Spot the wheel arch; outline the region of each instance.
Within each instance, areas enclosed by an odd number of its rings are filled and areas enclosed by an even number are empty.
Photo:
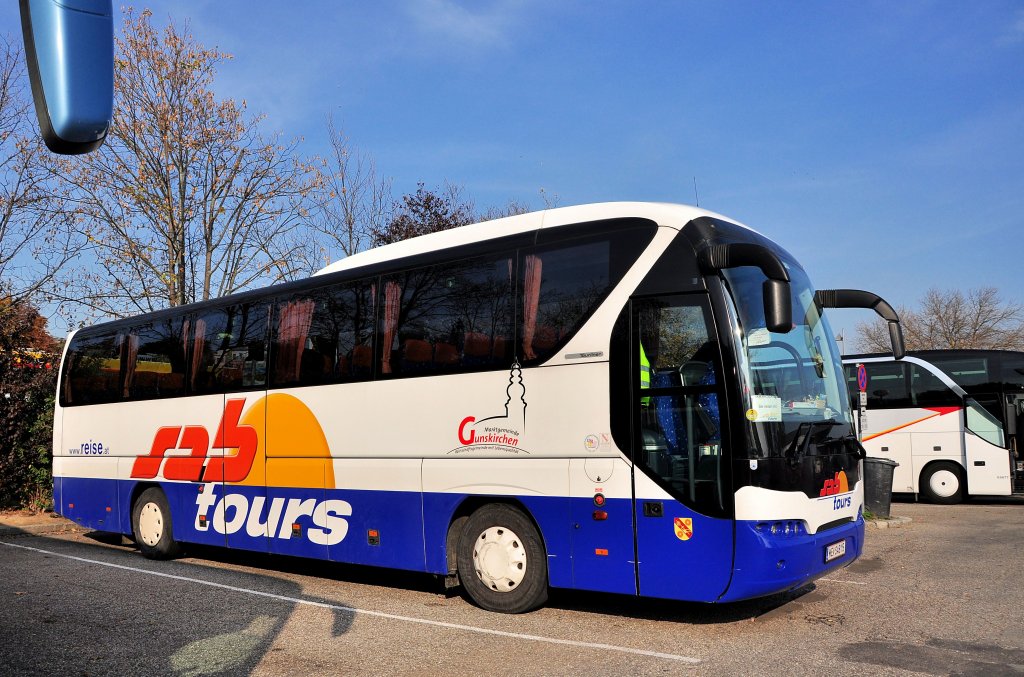
[[[955,466],[962,484],[965,492],[967,489],[967,476],[966,469],[963,464],[956,460],[942,458],[944,459],[933,459],[924,464],[920,471],[918,478],[918,489],[921,490],[923,486],[923,480],[927,473],[934,467],[941,464],[945,465],[947,464]]]
[[[515,497],[507,496],[474,495],[468,496],[457,505],[449,521],[446,537],[446,553],[447,573],[451,575],[457,573],[457,561],[458,545],[461,538],[464,525],[476,510],[486,505],[495,504],[504,504],[519,509],[530,521],[540,537],[545,553],[545,561],[550,551],[545,534],[538,521],[526,505]],[[545,568],[550,569],[549,564],[546,560]]]

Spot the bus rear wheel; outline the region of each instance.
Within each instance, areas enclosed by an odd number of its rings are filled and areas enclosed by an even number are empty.
[[[963,501],[964,489],[961,469],[957,464],[950,462],[938,462],[928,466],[922,474],[920,485],[923,494],[929,502],[940,504],[955,504]]]
[[[150,559],[170,559],[176,557],[180,551],[179,544],[174,540],[170,508],[165,495],[161,489],[152,487],[142,492],[136,500],[132,512],[132,525],[133,535],[143,555]]]
[[[504,504],[489,504],[480,508],[470,516],[463,528],[458,549],[458,565],[459,577],[468,596],[483,609],[505,613],[523,613],[537,608],[548,599],[547,564],[544,547],[537,531],[530,519],[520,509]]]

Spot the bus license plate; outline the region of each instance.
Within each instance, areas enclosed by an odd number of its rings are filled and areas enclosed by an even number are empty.
[[[845,555],[846,551],[846,541],[844,540],[826,546],[825,557],[825,561],[826,563],[841,557]]]

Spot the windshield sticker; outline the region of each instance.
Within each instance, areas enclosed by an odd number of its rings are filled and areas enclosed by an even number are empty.
[[[771,341],[770,332],[765,328],[758,328],[749,332],[747,336],[747,343],[750,347],[768,345]]]
[[[778,422],[782,420],[782,403],[780,397],[771,395],[753,395],[751,399],[752,409],[747,412],[748,419],[760,422]],[[750,415],[752,411],[755,415],[752,419]]]

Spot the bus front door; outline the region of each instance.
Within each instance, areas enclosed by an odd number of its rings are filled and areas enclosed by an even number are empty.
[[[632,301],[633,404],[634,516],[636,535],[638,587],[640,595],[694,601],[715,601],[725,592],[731,578],[734,546],[733,522],[730,518],[729,465],[723,453],[722,435],[726,427],[720,353],[706,294],[689,294]]]

